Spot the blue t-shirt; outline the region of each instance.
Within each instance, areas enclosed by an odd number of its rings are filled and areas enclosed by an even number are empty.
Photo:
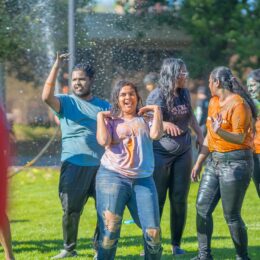
[[[100,159],[104,151],[103,147],[98,144],[96,139],[97,123],[97,113],[105,110],[109,110],[110,106],[109,103],[94,96],[91,100],[85,100],[74,95],[57,95],[60,102],[60,112],[57,114],[60,120],[60,124],[62,135],[62,148],[61,161],[68,161],[76,165],[83,166],[98,166],[100,163]]]

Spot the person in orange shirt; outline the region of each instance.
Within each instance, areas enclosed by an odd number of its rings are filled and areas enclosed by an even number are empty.
[[[260,69],[256,69],[258,70],[254,70],[248,75],[247,84],[248,90],[252,99],[253,99],[258,111],[257,119],[255,123],[254,148],[254,152],[253,156],[254,160],[254,169],[252,177],[255,184],[256,188],[259,198],[260,198]]]
[[[233,75],[230,69],[226,67],[217,67],[211,72],[209,80],[209,86],[212,97],[209,104],[207,123],[207,135],[205,138],[202,149],[192,170],[191,177],[194,182],[199,179],[203,163],[208,156],[209,156],[201,181],[197,197],[196,207],[197,211],[197,232],[199,247],[199,253],[197,257],[193,258],[203,260],[213,259],[211,252],[211,240],[213,229],[213,223],[212,214],[220,199],[221,199],[224,213],[236,251],[236,260],[242,260],[249,259],[247,248],[248,241],[246,228],[241,216],[241,210],[244,197],[249,184],[253,166],[252,144],[253,140],[252,136],[253,132],[253,118],[256,118],[256,108],[252,100],[248,94]]]

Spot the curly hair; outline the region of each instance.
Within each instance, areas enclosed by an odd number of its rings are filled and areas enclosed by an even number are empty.
[[[163,63],[160,72],[159,87],[161,90],[164,98],[166,102],[166,105],[169,112],[171,110],[173,105],[174,105],[174,100],[176,96],[176,94],[180,94],[181,90],[177,87],[177,82],[180,76],[181,70],[183,67],[186,68],[186,66],[183,60],[178,58],[167,58],[163,60]],[[188,105],[190,103],[185,96],[180,95],[180,99],[181,98],[185,99],[185,101]],[[189,106],[190,111],[191,110],[191,106]]]
[[[121,80],[117,82],[112,90],[111,97],[111,113],[113,117],[118,117],[120,114],[121,110],[119,106],[119,95],[122,88],[126,86],[130,86],[135,92],[137,97],[137,107],[136,114],[142,105],[142,100],[138,92],[138,90],[134,83],[130,82],[132,81],[125,80]]]

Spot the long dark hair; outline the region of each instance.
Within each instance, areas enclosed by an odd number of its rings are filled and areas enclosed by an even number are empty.
[[[117,117],[120,115],[121,109],[120,109],[118,100],[119,98],[119,94],[122,88],[126,86],[130,86],[135,92],[137,97],[137,110],[136,113],[142,105],[142,101],[137,88],[134,83],[131,82],[127,80],[121,80],[117,82],[114,87],[111,94],[111,105],[112,105],[111,109],[111,113],[113,117]]]
[[[221,67],[217,67],[211,72],[211,76],[214,81],[219,80],[222,87],[223,88],[228,90],[241,96],[247,103],[249,105],[252,112],[252,116],[256,119],[257,115],[257,110],[255,105],[248,92],[247,91],[237,79],[238,78],[234,77],[230,69],[226,67],[222,66]]]
[[[163,62],[160,73],[159,86],[162,92],[164,98],[166,102],[166,104],[168,111],[172,111],[171,110],[174,104],[174,100],[176,96],[176,94],[180,94],[181,89],[177,89],[177,81],[180,76],[181,68],[185,67],[186,69],[186,66],[183,60],[178,58],[167,58],[163,60]],[[185,99],[188,98],[185,96],[180,96],[181,99],[182,97],[189,106],[190,111],[191,110],[190,101]]]

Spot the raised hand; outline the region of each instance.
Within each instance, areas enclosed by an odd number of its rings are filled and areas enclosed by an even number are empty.
[[[58,53],[57,51],[56,56],[55,66],[60,67],[64,62],[68,61],[70,55],[69,53],[59,54],[59,51]]]
[[[111,111],[102,111],[98,113],[97,116],[103,118],[103,119],[106,118],[111,118],[112,116],[111,115]]]
[[[215,118],[211,117],[211,122],[212,128],[215,133],[217,133],[217,132],[221,127],[221,125],[223,121],[222,116],[221,114],[217,114],[217,117]]]
[[[160,111],[160,107],[156,105],[148,105],[146,106],[145,106],[139,109],[138,114],[140,116],[144,115],[148,112],[153,112]]]

